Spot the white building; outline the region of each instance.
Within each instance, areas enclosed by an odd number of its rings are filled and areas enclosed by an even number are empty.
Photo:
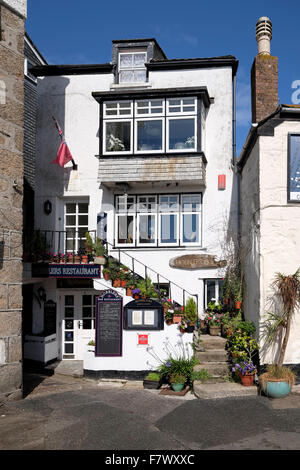
[[[233,168],[235,148],[235,79],[238,62],[233,56],[190,59],[168,59],[154,38],[113,41],[112,62],[107,64],[87,65],[50,65],[35,67],[31,72],[38,77],[39,110],[37,140],[35,211],[35,229],[47,237],[50,250],[59,252],[76,251],[84,245],[85,231],[99,234],[107,243],[109,254],[140,276],[149,276],[156,285],[165,288],[172,299],[182,306],[190,296],[196,300],[200,317],[208,298],[218,298],[222,279],[221,264],[223,243],[228,231],[228,223],[235,227],[236,195]],[[136,335],[145,332],[143,324],[138,331],[122,331],[123,349],[121,358],[95,357],[86,360],[87,342],[95,337],[95,296],[112,285],[101,277],[82,279],[49,277],[49,267],[40,263],[45,272],[33,265],[32,274],[28,263],[27,280],[34,284],[34,293],[40,292],[40,298],[34,295],[32,306],[32,332],[40,338],[45,334],[44,316],[45,298],[56,303],[56,332],[46,338],[48,355],[34,357],[32,342],[25,343],[27,358],[47,361],[55,358],[84,360],[85,370],[115,370],[140,371],[150,369],[144,347],[137,346]],[[63,130],[77,168],[70,162],[64,168],[50,164],[55,158],[60,141],[52,116],[56,118]],[[163,329],[149,332],[149,345],[159,349],[166,336],[178,340],[178,327],[164,325]],[[133,299],[125,296],[125,289],[115,289],[126,304]]]
[[[269,18],[260,18],[257,25],[258,54],[255,58],[252,70],[252,126],[238,160],[240,184],[242,270],[244,282],[243,309],[246,319],[254,322],[261,345],[260,356],[261,365],[271,363],[278,358],[278,343],[271,348],[266,345],[264,334],[264,323],[267,317],[267,312],[274,311],[274,293],[272,285],[277,272],[287,275],[294,274],[300,266],[299,239],[300,222],[299,203],[300,198],[299,185],[300,157],[300,107],[295,105],[278,105],[277,88],[278,75],[277,66],[277,57],[270,56],[270,40],[272,36],[272,26]],[[300,364],[300,319],[298,311],[292,323],[288,345],[284,360],[285,364]]]

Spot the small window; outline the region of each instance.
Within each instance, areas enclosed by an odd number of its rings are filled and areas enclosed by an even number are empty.
[[[30,72],[30,68],[34,67],[35,65],[26,58],[24,64],[24,75],[28,78],[35,83],[37,83],[37,78]]]
[[[131,53],[119,53],[119,83],[127,83],[146,82],[146,70],[145,63],[147,59],[147,52],[135,52]]]
[[[209,279],[205,280],[205,288],[204,295],[205,293],[204,304],[206,310],[208,303],[210,302],[214,302],[218,303],[221,301],[222,297],[222,288],[224,281],[220,279]]]
[[[288,159],[289,163],[288,168],[288,202],[300,202],[300,134],[289,134],[289,154]]]

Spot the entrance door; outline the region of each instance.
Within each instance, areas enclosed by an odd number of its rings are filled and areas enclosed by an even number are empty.
[[[89,341],[95,339],[95,312],[96,298],[99,293],[93,290],[92,291],[70,292],[61,294],[60,312],[62,320],[61,322],[62,328],[62,359],[84,360],[83,359],[84,352]]]

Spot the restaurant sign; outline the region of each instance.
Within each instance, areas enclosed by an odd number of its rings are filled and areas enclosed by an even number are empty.
[[[101,265],[85,264],[79,265],[63,264],[49,264],[49,277],[60,278],[101,278]]]

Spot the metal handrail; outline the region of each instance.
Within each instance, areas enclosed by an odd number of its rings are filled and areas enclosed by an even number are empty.
[[[110,251],[118,249],[118,261],[121,265],[121,253],[122,253],[131,259],[131,268],[127,268],[135,275],[136,273],[136,263],[139,263],[144,269],[145,279],[148,275],[149,270],[157,277],[158,287],[166,281],[169,285],[169,298],[172,298],[172,286],[173,286],[182,291],[183,303],[184,307],[186,303],[186,294],[196,298],[197,310],[199,314],[199,294],[193,294],[186,289],[169,279],[152,268],[128,253],[125,248],[115,246],[106,240],[101,240],[102,244],[106,247],[107,252],[115,259],[117,259]],[[41,246],[46,250],[47,246],[53,247],[53,241],[55,249],[57,240],[57,251],[58,256],[62,253],[61,249],[66,247],[67,240],[73,240],[73,250],[63,250],[69,254],[75,256],[75,252],[80,250],[75,250],[76,240],[85,239],[85,237],[79,237],[79,231],[70,229],[71,230],[33,230],[29,232],[32,238],[35,234],[39,234],[37,239]],[[97,235],[97,230],[87,230],[87,232],[93,235],[93,239],[95,240]],[[28,231],[24,233],[25,248],[26,246],[26,237],[28,237]],[[46,260],[45,256],[47,251],[41,254],[41,259]],[[73,234],[73,238],[66,235]],[[47,244],[51,242],[51,246]]]

